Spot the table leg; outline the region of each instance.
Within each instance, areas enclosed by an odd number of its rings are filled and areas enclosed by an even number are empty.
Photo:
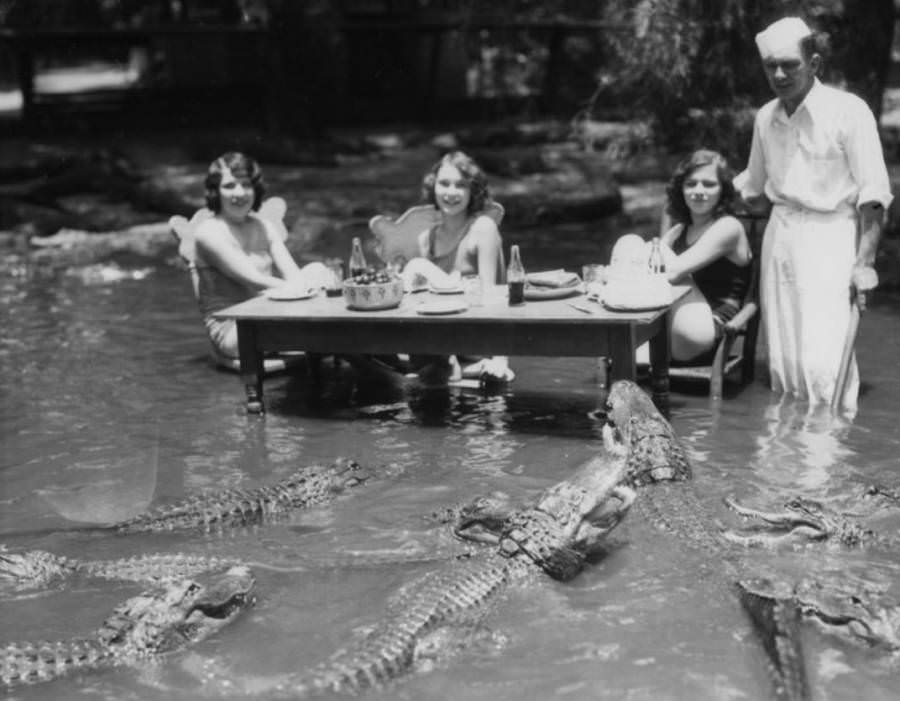
[[[670,358],[670,342],[668,330],[668,312],[658,319],[659,329],[649,342],[649,349],[651,368],[651,383],[653,400],[659,410],[667,417],[669,416],[670,404],[670,378],[669,374]]]
[[[597,411],[605,412],[608,395],[611,382],[611,363],[609,358],[605,356],[597,357],[596,366]]]
[[[610,331],[608,338],[608,356],[599,360],[606,368],[606,387],[600,400],[605,411],[605,404],[609,389],[614,381],[622,379],[636,380],[636,365],[635,358],[636,344],[634,330],[626,324],[618,328]]]
[[[257,414],[264,413],[263,390],[262,384],[264,375],[264,360],[262,351],[257,344],[256,326],[252,323],[245,321],[237,321],[238,346],[241,370],[241,377],[244,384],[247,400],[246,408],[247,412]]]

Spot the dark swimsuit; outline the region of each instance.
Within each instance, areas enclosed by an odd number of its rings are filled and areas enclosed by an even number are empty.
[[[724,325],[737,314],[748,290],[751,276],[751,265],[739,266],[722,256],[692,273],[693,280],[710,305],[714,322],[716,343],[724,336]],[[672,245],[672,251],[679,255],[689,248],[686,239],[686,228],[682,226],[682,231]]]

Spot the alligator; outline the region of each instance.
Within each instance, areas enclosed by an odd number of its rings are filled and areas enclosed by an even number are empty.
[[[248,490],[232,489],[189,497],[107,527],[121,533],[155,532],[188,529],[213,530],[268,523],[297,509],[328,502],[344,490],[364,483],[373,474],[353,460],[340,458],[328,466],[316,465],[303,468],[277,483]]]
[[[710,527],[715,521],[701,502],[693,485],[690,462],[671,425],[659,412],[648,395],[634,382],[622,380],[614,382],[608,394],[603,438],[608,450],[626,454],[626,483],[638,490],[635,511],[639,518],[645,518],[662,531],[675,535],[682,544],[701,550],[716,560],[725,583],[731,588],[742,575],[740,562],[717,528]],[[777,607],[747,609],[754,627],[766,649],[776,698],[790,700],[808,699],[810,695],[801,644],[794,615],[785,615],[791,609],[787,603]]]
[[[618,525],[634,501],[634,490],[619,484],[624,476],[624,458],[592,460],[577,470],[572,477],[545,490],[532,504],[506,512],[495,546],[447,563],[407,585],[389,601],[388,614],[359,642],[342,649],[312,669],[277,685],[266,698],[294,698],[332,691],[355,693],[393,681],[428,657],[430,641],[448,627],[476,622],[499,592],[511,584],[525,582],[541,571],[563,582],[575,577],[585,566],[589,557],[598,551],[607,534]],[[460,533],[468,527],[461,523]]]
[[[729,530],[723,534],[729,541],[746,546],[774,546],[786,543],[827,542],[848,548],[880,547],[890,549],[900,545],[900,534],[891,534],[879,532],[866,524],[865,519],[872,515],[847,512],[830,507],[817,500],[799,496],[788,499],[780,510],[767,511],[743,505],[730,496],[724,500],[727,506],[746,520],[754,522],[755,528],[753,533],[739,533]],[[891,492],[880,487],[869,487],[863,493],[863,498],[879,498],[890,503],[900,503]],[[859,506],[859,498],[852,500],[855,506]]]
[[[201,573],[240,564],[237,560],[209,556],[182,554],[150,554],[114,560],[83,560],[56,555],[42,550],[11,551],[0,544],[0,580],[10,581],[18,588],[31,588],[48,585],[56,581],[77,575],[110,580],[157,583],[167,580],[189,578]]]
[[[0,680],[5,687],[52,680],[75,670],[90,671],[122,664],[133,664],[145,659],[180,650],[207,638],[230,623],[253,602],[254,577],[248,567],[236,566],[223,571],[208,573],[191,579],[169,580],[159,588],[131,598],[116,608],[95,633],[88,637],[56,642],[12,643],[5,646],[0,653]]]

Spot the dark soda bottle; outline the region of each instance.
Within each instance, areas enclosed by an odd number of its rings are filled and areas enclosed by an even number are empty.
[[[656,274],[665,273],[665,266],[662,255],[660,245],[660,239],[657,237],[653,237],[651,244],[651,250],[648,263],[649,271],[652,274]]]
[[[361,241],[359,237],[352,238],[352,248],[349,263],[349,274],[351,278],[365,274],[367,270],[367,264],[363,252]]]
[[[522,264],[518,245],[512,245],[510,252],[510,261],[507,270],[508,300],[510,306],[519,305],[524,303],[525,270]]]

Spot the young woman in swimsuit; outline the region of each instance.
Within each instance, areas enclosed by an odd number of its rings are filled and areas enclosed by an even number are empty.
[[[730,213],[735,196],[732,173],[724,157],[717,152],[705,149],[696,151],[678,165],[667,188],[667,213],[674,224],[661,236],[668,280],[676,284],[690,283],[692,291],[673,308],[671,315],[671,346],[673,360],[689,361],[701,358],[712,350],[724,332],[723,327],[739,310],[750,282],[752,253],[743,225]]]
[[[505,265],[500,234],[496,222],[483,211],[490,199],[486,175],[470,156],[456,150],[446,155],[435,164],[423,178],[423,199],[437,209],[441,215],[439,222],[419,235],[419,254],[448,274],[456,272],[462,275],[479,275],[484,289],[503,283],[505,279]],[[482,359],[460,359],[461,368],[451,367],[451,376],[461,373],[462,377],[480,378],[490,382],[506,382],[515,378],[506,357],[496,356]]]
[[[316,263],[301,270],[294,261],[284,242],[285,234],[282,223],[264,219],[256,214],[263,200],[265,189],[261,168],[255,160],[241,153],[229,152],[218,158],[209,166],[205,181],[206,205],[215,215],[201,222],[196,229],[196,265],[198,276],[198,300],[210,340],[217,358],[226,361],[238,359],[236,323],[232,320],[219,320],[212,317],[214,312],[251,298],[263,290],[307,279],[314,282],[322,277],[321,264]]]

